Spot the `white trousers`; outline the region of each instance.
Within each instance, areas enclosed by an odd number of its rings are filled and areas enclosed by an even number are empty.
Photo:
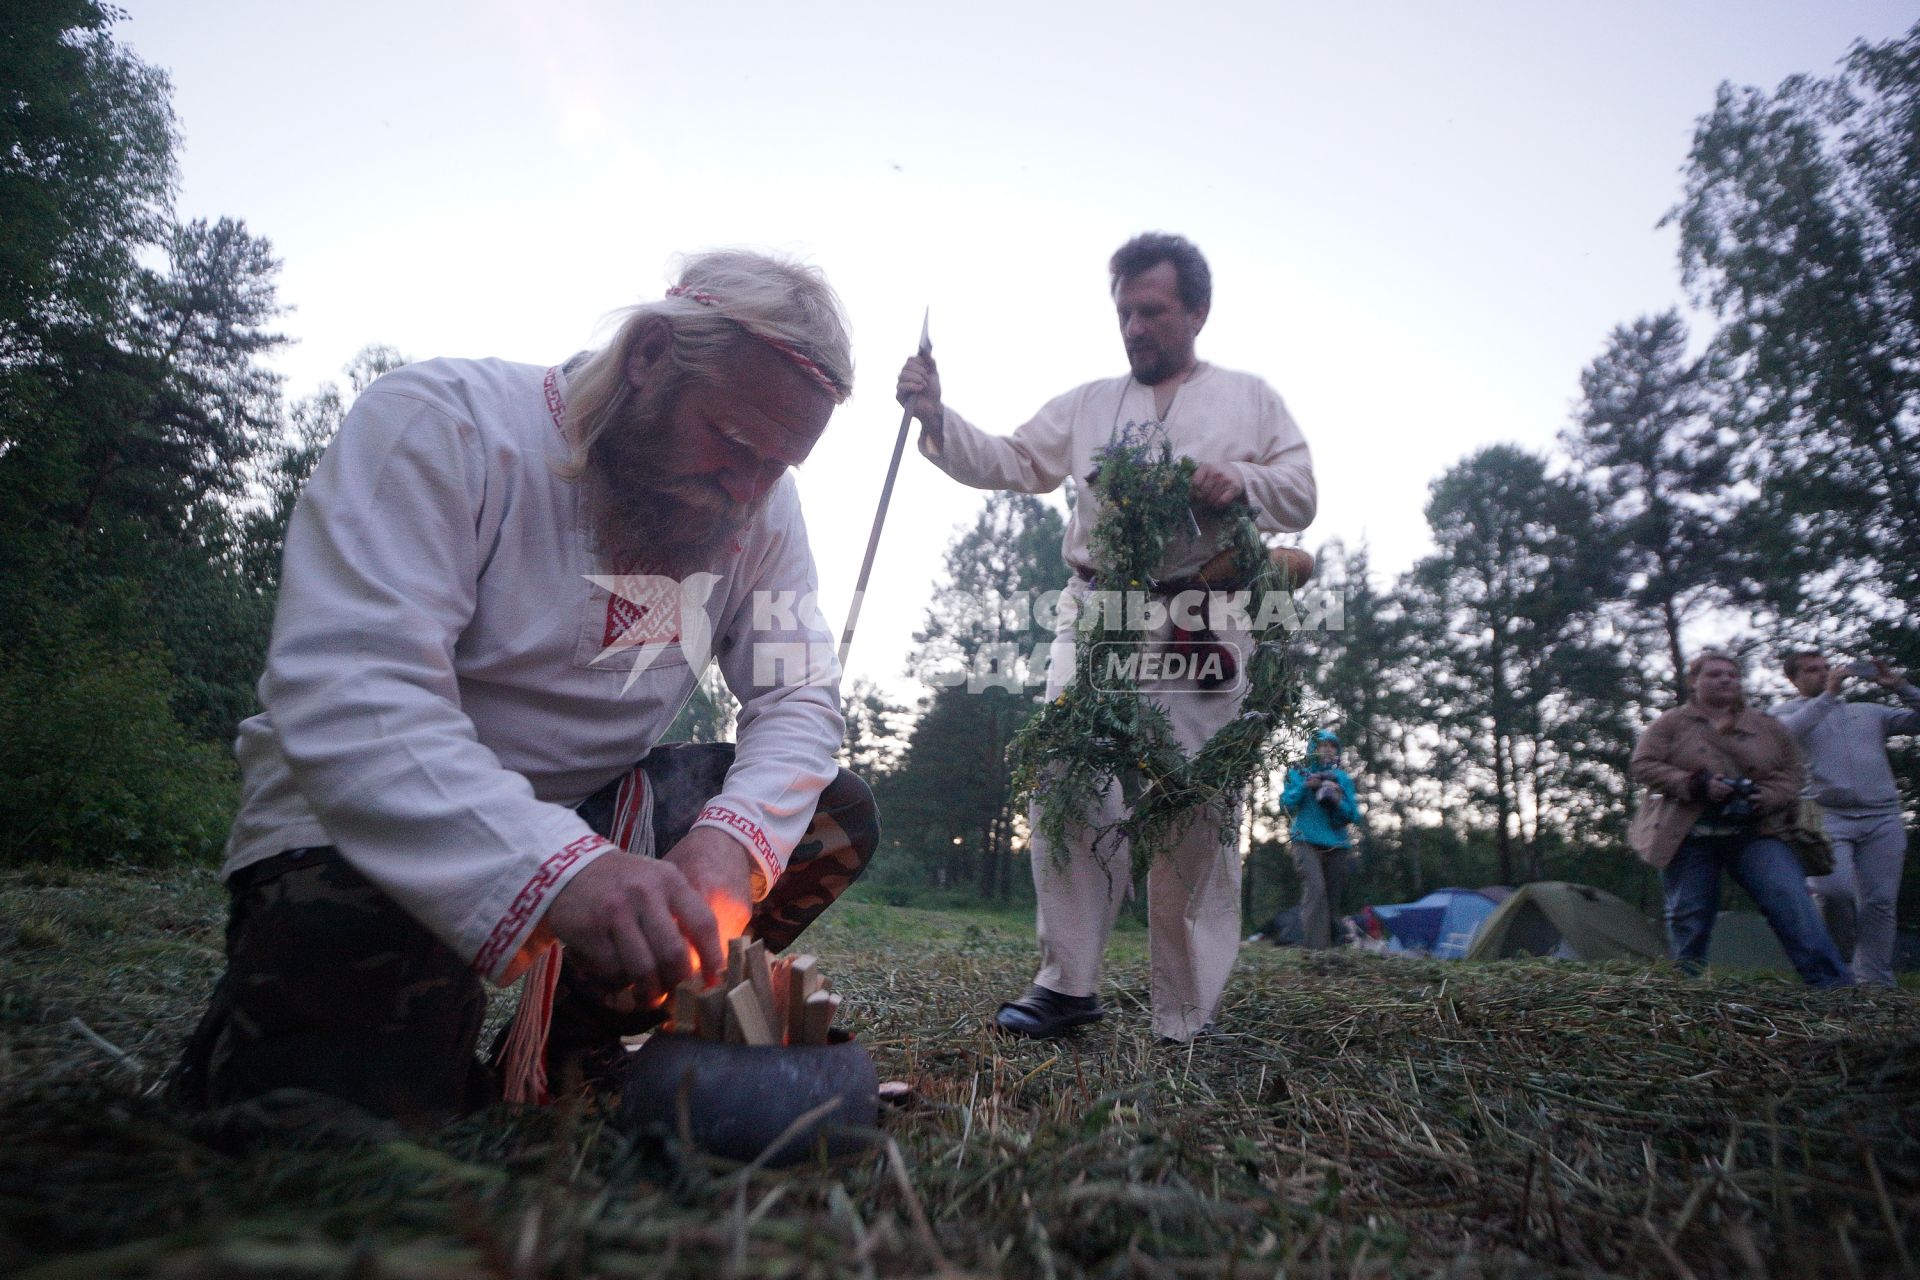
[[[1858,983],[1895,986],[1892,960],[1896,937],[1895,910],[1900,889],[1907,839],[1901,813],[1851,816],[1824,811],[1823,823],[1834,844],[1834,871],[1826,876],[1809,878],[1807,884],[1827,918],[1843,955],[1847,949],[1845,936],[1851,923],[1853,972]]]
[[[1212,1019],[1240,946],[1240,867],[1236,814],[1197,814],[1174,849],[1155,859],[1147,875],[1153,1031],[1160,1036],[1183,1042]],[[1034,981],[1051,990],[1070,996],[1097,995],[1105,946],[1131,885],[1130,850],[1122,840],[1094,841],[1091,830],[1122,818],[1125,809],[1117,786],[1108,791],[1090,828],[1076,830],[1061,858],[1036,828],[1030,847],[1036,895],[1040,967]],[[1246,647],[1243,634],[1222,632],[1241,654],[1241,677],[1226,691],[1206,692],[1185,681],[1142,684],[1142,694],[1167,712],[1179,744],[1189,757],[1239,711],[1243,695]],[[1049,698],[1056,696],[1073,673],[1074,629],[1086,592],[1077,582],[1064,594],[1051,658]]]

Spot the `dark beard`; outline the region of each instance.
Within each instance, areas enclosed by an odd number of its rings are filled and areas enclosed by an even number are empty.
[[[1127,353],[1131,371],[1136,379],[1146,386],[1157,386],[1173,374],[1166,355],[1163,351],[1155,350],[1144,357],[1144,363],[1138,362],[1132,352]]]
[[[736,503],[711,479],[701,477],[672,479],[684,452],[670,436],[667,414],[656,404],[632,401],[590,447],[582,484],[587,515],[597,551],[616,572],[648,572],[676,578],[718,565],[735,539],[765,507],[767,494],[747,505]]]

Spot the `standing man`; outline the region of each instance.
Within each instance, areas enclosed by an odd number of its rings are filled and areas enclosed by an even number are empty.
[[[866,788],[832,763],[842,732],[831,636],[804,608],[816,581],[793,479],[851,385],[849,343],[837,298],[815,270],[737,251],[693,257],[665,299],[633,309],[608,347],[553,366],[433,359],[381,377],[355,403],[300,499],[286,537],[283,579],[257,714],[238,733],[244,792],[223,866],[232,901],[227,971],[174,1079],[183,1102],[217,1106],[276,1095],[296,1106],[320,1094],[387,1117],[426,1118],[472,1109],[499,1096],[499,1080],[474,1058],[488,981],[505,986],[538,960],[555,983],[526,1000],[534,1098],[555,1055],[617,1051],[620,1036],[659,1022],[662,996],[693,971],[723,971],[722,935],[748,926],[777,950],[859,872],[877,834]],[[655,749],[712,655],[741,704],[738,747]]]
[[[1920,690],[1883,661],[1834,666],[1817,650],[1797,650],[1786,655],[1782,669],[1800,696],[1771,708],[1793,736],[1807,764],[1808,793],[1821,805],[1825,827],[1834,844],[1834,869],[1830,875],[1808,879],[1808,886],[1824,903],[1843,955],[1851,933],[1853,974],[1860,984],[1894,985],[1892,959],[1896,936],[1895,914],[1907,842],[1900,798],[1887,756],[1887,738],[1920,731]],[[1839,695],[1847,680],[1857,675],[1895,693],[1906,706],[1901,710],[1884,704],[1846,701]]]
[[[1301,881],[1302,945],[1308,949],[1324,949],[1333,945],[1339,901],[1346,882],[1351,843],[1347,828],[1361,818],[1352,778],[1339,764],[1340,745],[1336,734],[1323,728],[1313,734],[1313,759],[1289,769],[1280,802],[1291,818],[1290,852]]]
[[[1176,454],[1198,463],[1191,484],[1192,532],[1169,547],[1160,581],[1190,581],[1215,553],[1224,511],[1244,498],[1266,532],[1303,530],[1315,514],[1316,492],[1308,446],[1278,395],[1259,378],[1198,361],[1194,347],[1212,304],[1210,270],[1198,250],[1182,237],[1150,232],[1125,243],[1110,259],[1110,288],[1131,373],[1069,390],[1005,438],[985,433],[943,403],[938,369],[930,356],[914,355],[901,370],[896,395],[921,423],[920,451],[951,477],[973,487],[1042,494],[1094,470],[1096,453],[1123,433],[1164,436]],[[999,1008],[996,1025],[1017,1036],[1052,1037],[1105,1016],[1098,993],[1104,947],[1130,885],[1128,849],[1090,835],[1124,815],[1117,787],[1071,849],[1056,850],[1037,832],[1029,844],[1036,889],[1040,966],[1032,988]],[[1148,876],[1154,1031],[1166,1042],[1183,1043],[1208,1029],[1238,947],[1240,862],[1229,838],[1233,815],[1213,812],[1196,817],[1175,849],[1157,859]],[[1076,626],[1097,572],[1088,542],[1102,510],[1095,488],[1082,483],[1063,541],[1064,558],[1074,574],[1061,598],[1046,695],[1055,698],[1073,674]],[[1244,681],[1212,689],[1191,678],[1140,682],[1140,692],[1167,712],[1183,750],[1191,756],[1240,708]],[[1169,618],[1142,631],[1141,641],[1158,645],[1172,638]],[[1244,633],[1222,634],[1244,651]]]

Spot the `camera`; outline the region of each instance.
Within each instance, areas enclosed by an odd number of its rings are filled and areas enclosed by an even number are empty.
[[[1754,820],[1758,815],[1754,800],[1758,790],[1757,784],[1750,779],[1743,777],[1734,778],[1722,777],[1718,779],[1731,788],[1732,794],[1720,804],[1720,816],[1728,821],[1745,822]]]
[[[1335,775],[1328,771],[1315,770],[1306,776],[1305,783],[1317,802],[1326,807],[1337,808],[1344,799],[1343,791]]]
[[[1844,665],[1841,669],[1844,673],[1851,676],[1870,679],[1878,676],[1878,668],[1873,663],[1862,661],[1856,661]]]

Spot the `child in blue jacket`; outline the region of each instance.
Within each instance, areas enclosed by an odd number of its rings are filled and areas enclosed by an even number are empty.
[[[1345,884],[1351,840],[1347,829],[1361,817],[1351,776],[1339,765],[1340,745],[1336,734],[1323,728],[1311,737],[1312,758],[1289,769],[1280,801],[1292,819],[1290,851],[1302,883],[1301,916],[1304,947],[1316,949],[1330,947],[1334,938],[1334,908]]]

